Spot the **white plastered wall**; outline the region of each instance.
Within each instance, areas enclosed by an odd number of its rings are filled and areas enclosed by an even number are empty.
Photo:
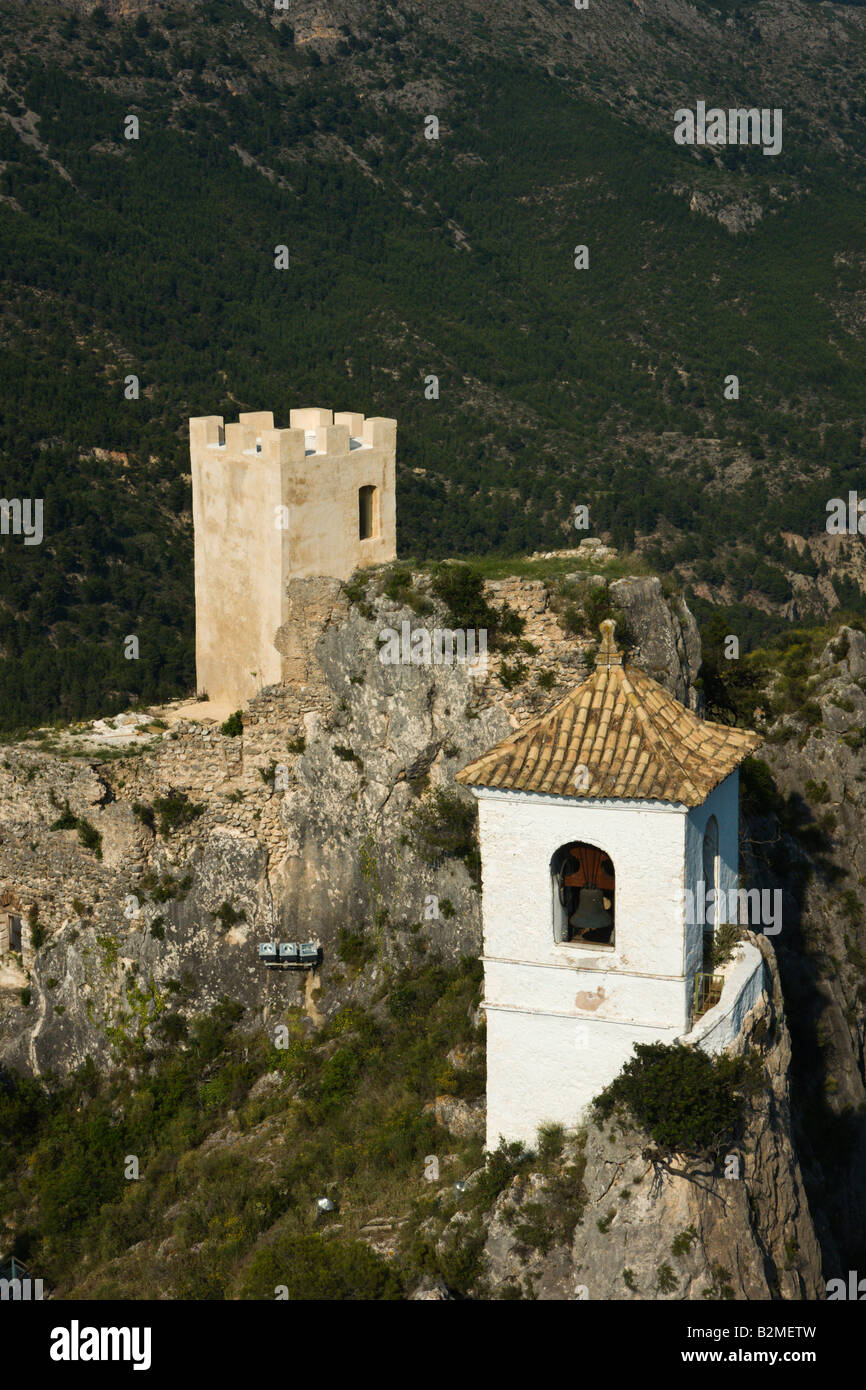
[[[686,807],[652,802],[590,802],[478,788],[479,822],[483,872],[485,1000],[488,1034],[488,1146],[495,1147],[501,1137],[534,1143],[538,1124],[551,1121],[574,1125],[587,1104],[620,1070],[636,1042],[671,1041],[688,1027],[684,916]],[[615,943],[611,949],[554,942],[551,860],[556,850],[573,840],[596,845],[610,855],[616,875]]]

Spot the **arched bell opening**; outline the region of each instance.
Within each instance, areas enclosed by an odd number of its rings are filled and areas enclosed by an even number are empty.
[[[584,842],[572,842],[559,848],[551,859],[554,938],[557,942],[572,942],[593,945],[613,945],[615,917],[615,870],[611,859],[603,850]]]

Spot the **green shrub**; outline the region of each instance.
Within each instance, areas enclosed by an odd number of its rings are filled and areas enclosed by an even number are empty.
[[[559,1168],[548,1180],[537,1201],[523,1204],[515,1214],[517,1218],[514,1228],[515,1236],[520,1243],[546,1254],[555,1247],[571,1245],[576,1227],[584,1215],[587,1198],[584,1182],[585,1158],[581,1152],[575,1163]]]
[[[177,898],[181,899],[191,886],[192,880],[190,875],[185,875],[183,879],[178,882],[174,877],[168,874],[160,877],[151,871],[146,871],[142,876],[139,886],[141,894],[149,894],[155,902],[162,903]]]
[[[370,620],[374,615],[374,611],[367,599],[367,586],[369,582],[369,575],[361,571],[356,571],[351,578],[343,583],[343,590],[352,605],[356,607],[365,619]]]
[[[361,1069],[361,1060],[356,1052],[350,1047],[341,1047],[325,1062],[319,1078],[318,1089],[318,1097],[326,1112],[342,1108],[350,1098],[354,1091]]]
[[[515,688],[524,680],[527,673],[527,666],[518,659],[512,665],[503,660],[498,673],[499,679],[504,688],[509,691]]]
[[[414,1015],[417,1001],[417,992],[411,983],[403,983],[393,986],[388,995],[387,1008],[391,1018],[399,1021],[408,1020]]]
[[[593,1107],[597,1119],[603,1122],[623,1107],[664,1151],[686,1153],[717,1152],[725,1141],[735,1133],[741,1122],[743,1111],[743,1088],[750,1083],[746,1059],[721,1055],[712,1059],[700,1050],[676,1044],[635,1044],[635,1055],[596,1100]]]
[[[445,604],[449,626],[456,628],[493,630],[498,616],[484,596],[484,583],[482,575],[470,565],[460,562],[440,565],[437,569],[432,580],[433,593]]]
[[[715,1300],[731,1300],[735,1298],[735,1292],[729,1281],[729,1272],[719,1264],[712,1266],[712,1284],[701,1292],[703,1298]]]
[[[599,633],[601,622],[611,618],[615,621],[614,637],[616,642],[623,649],[631,644],[631,637],[624,614],[613,603],[607,585],[596,585],[587,590],[583,598],[583,612],[587,630],[594,637]]]
[[[432,582],[433,593],[445,604],[449,626],[454,629],[487,630],[489,647],[499,645],[503,639],[521,637],[526,622],[505,604],[499,611],[489,604],[484,594],[484,580],[480,572],[464,562],[441,564],[434,574]]]
[[[740,939],[741,933],[740,926],[736,923],[724,923],[719,925],[712,937],[710,952],[709,970],[713,971],[726,964],[732,959],[735,948]]]
[[[391,600],[397,602],[403,601],[403,596],[412,586],[412,574],[411,570],[399,564],[394,564],[388,570],[383,587],[383,593]]]
[[[182,1041],[188,1036],[188,1026],[185,1019],[181,1015],[175,1014],[165,1014],[159,1020],[156,1026],[157,1031],[164,1041],[170,1044]]]
[[[582,610],[575,604],[567,605],[561,615],[561,621],[566,633],[572,636],[579,636],[584,632],[586,624]]]
[[[450,1230],[437,1253],[436,1268],[448,1287],[464,1297],[468,1297],[484,1271],[483,1253],[487,1235],[486,1229],[477,1214],[468,1223]]]
[[[467,803],[455,790],[439,787],[426,797],[420,806],[416,807],[410,818],[411,843],[417,855],[425,862],[434,866],[447,857],[463,858],[465,862],[477,854],[476,828],[477,810],[475,803]]]
[[[272,1244],[256,1252],[249,1264],[241,1289],[241,1298],[274,1300],[276,1287],[286,1286],[291,1301],[391,1301],[403,1298],[403,1288],[395,1271],[361,1241],[325,1239],[319,1234],[283,1236]]]
[[[141,820],[144,825],[152,831],[155,831],[155,814],[154,809],[144,804],[135,801],[132,807],[133,813]]]
[[[565,1129],[560,1123],[550,1123],[538,1127],[538,1154],[539,1162],[544,1165],[561,1158],[565,1139]]]
[[[697,1233],[694,1227],[690,1226],[676,1236],[672,1242],[671,1249],[674,1256],[683,1256],[689,1253],[691,1246],[698,1240]]]
[[[509,1143],[501,1139],[497,1149],[487,1154],[484,1167],[473,1181],[468,1196],[468,1204],[473,1210],[488,1211],[502,1192],[512,1183],[515,1177],[526,1165],[530,1156],[524,1145],[519,1141]]]
[[[61,816],[52,823],[49,828],[52,831],[57,831],[71,829],[77,829],[78,825],[78,817],[71,811],[68,800],[66,801],[64,810]]]
[[[84,847],[93,851],[97,859],[102,860],[102,836],[88,820],[79,817],[77,825],[78,837],[80,842]]]
[[[740,765],[740,779],[741,801],[744,811],[757,815],[766,815],[780,810],[783,803],[774,781],[770,766],[763,760],[749,755]]]
[[[243,725],[242,710],[237,710],[230,715],[220,726],[220,733],[227,737],[236,737],[242,735],[243,731]]]
[[[159,816],[159,834],[165,837],[169,836],[174,829],[189,823],[202,814],[205,809],[204,805],[190,802],[186,793],[171,789],[168,796],[154,799],[154,810]]]
[[[436,1124],[432,1115],[424,1112],[417,1102],[402,1102],[388,1108],[360,1150],[363,1163],[379,1174],[402,1170],[418,1165],[425,1155],[429,1154],[435,1142]]]
[[[337,951],[338,958],[345,964],[360,969],[376,954],[375,946],[361,932],[353,932],[350,928],[342,927],[339,931]]]
[[[819,804],[825,804],[830,798],[830,794],[826,781],[818,783],[813,779],[808,779],[804,786],[804,791],[808,799],[812,802]]]
[[[235,926],[237,923],[246,921],[246,915],[244,910],[237,911],[230,902],[224,901],[216,913],[211,914],[213,918],[219,921],[224,929],[228,930]]]
[[[352,748],[341,745],[333,745],[333,751],[341,760],[353,763],[357,765],[359,769],[363,769],[363,761]]]
[[[855,922],[859,921],[862,917],[863,913],[863,906],[856,891],[851,888],[842,892],[839,900],[841,909],[844,914],[850,921]]]
[[[807,700],[800,705],[798,713],[803,722],[809,727],[814,727],[818,725],[822,722],[822,710],[820,705],[817,701],[811,700]]]
[[[97,859],[102,859],[102,836],[89,821],[82,817],[78,817],[71,810],[67,800],[62,815],[50,825],[49,830],[56,831],[71,829],[76,829],[80,843],[87,849],[93,850]]]
[[[425,595],[420,593],[414,588],[412,572],[408,567],[396,563],[389,570],[383,588],[383,593],[394,602],[409,607],[416,613],[427,613],[432,609],[432,605]]]

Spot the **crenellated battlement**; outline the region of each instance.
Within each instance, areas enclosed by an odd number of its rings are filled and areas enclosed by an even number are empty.
[[[190,454],[212,449],[228,458],[251,460],[256,457],[275,462],[298,462],[304,458],[316,455],[339,457],[357,450],[381,448],[394,450],[396,446],[396,420],[380,417],[369,417],[353,412],[337,412],[315,408],[291,410],[289,428],[275,428],[273,412],[240,413],[237,423],[226,424],[221,416],[190,418]]]
[[[243,704],[264,686],[283,682],[283,659],[274,644],[275,633],[286,621],[286,583],[291,579],[321,577],[344,580],[360,567],[384,563],[396,557],[396,420],[317,408],[291,409],[288,427],[277,428],[272,411],[242,412],[235,423],[216,415],[193,418],[189,421],[195,541],[197,684],[211,699]]]

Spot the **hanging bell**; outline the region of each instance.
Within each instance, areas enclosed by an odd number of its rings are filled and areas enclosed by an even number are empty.
[[[596,888],[581,888],[578,906],[568,921],[574,936],[585,937],[590,933],[610,934],[612,926],[612,913],[604,907],[604,891]]]

